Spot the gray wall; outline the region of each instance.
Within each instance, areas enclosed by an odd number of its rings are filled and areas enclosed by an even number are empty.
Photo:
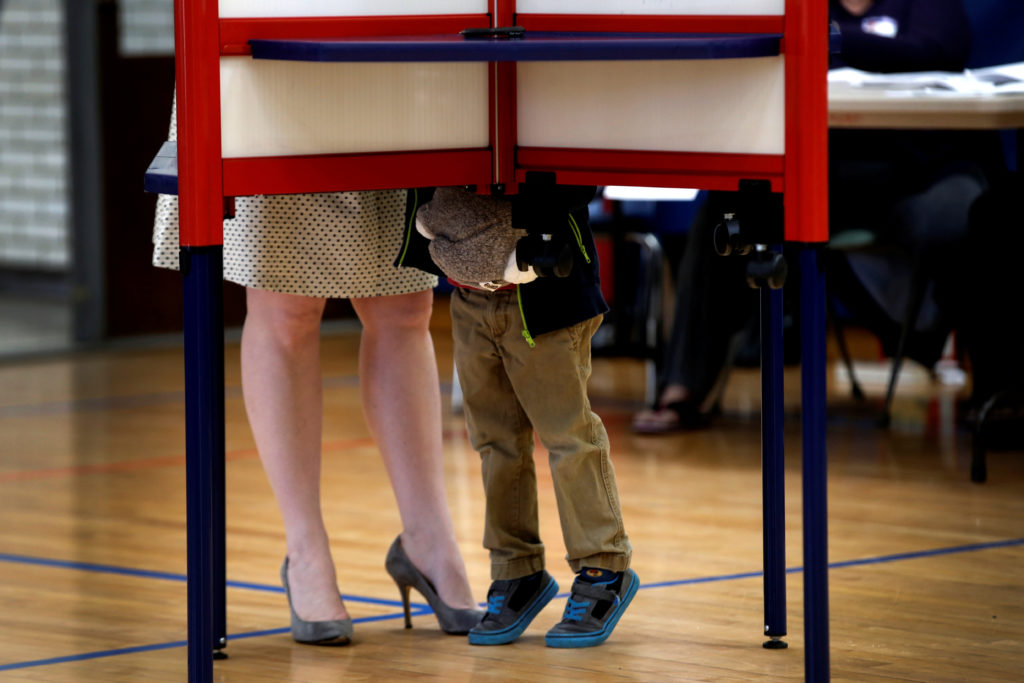
[[[55,272],[70,270],[72,256],[68,170],[67,98],[63,5],[62,0],[0,0],[0,267]],[[173,0],[119,0],[120,52],[128,56],[171,54],[173,50]]]
[[[172,55],[174,47],[173,22],[173,0],[120,0],[119,27],[121,54],[126,56],[155,55]]]
[[[65,177],[66,156],[63,29],[60,0],[3,0],[0,12],[0,266],[14,266],[48,270],[65,270],[69,264],[67,181]]]

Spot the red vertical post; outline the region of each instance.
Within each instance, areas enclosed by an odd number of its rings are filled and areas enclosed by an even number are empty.
[[[493,157],[493,183],[502,187],[505,192],[511,194],[516,192],[515,167],[516,163],[517,131],[516,62],[500,62],[491,64],[492,71],[493,95],[492,107],[493,117],[492,149]]]
[[[205,246],[222,244],[223,211],[220,115],[219,54],[219,21],[218,0],[175,0],[175,35],[178,147],[178,179],[181,246]]]
[[[175,36],[179,178],[179,225],[183,287],[186,408],[186,525],[187,549],[188,661],[190,683],[213,682],[213,653],[226,643],[224,590],[224,404],[222,284],[223,200],[220,119],[219,54],[219,9],[217,0],[175,0]]]
[[[516,6],[515,0],[492,0],[493,6],[494,26],[497,27],[511,26],[515,24]]]
[[[787,241],[824,242],[828,240],[827,145],[827,78],[829,51],[828,3],[823,0],[786,0],[784,40],[786,104],[785,161],[785,236]]]
[[[515,176],[515,152],[517,144],[517,104],[516,85],[517,63],[512,62],[491,63],[491,88],[492,98],[490,107],[492,128],[491,138],[493,166],[492,173],[494,185],[500,187],[507,193],[511,194],[517,192]],[[492,27],[507,27],[515,24],[515,9],[516,5],[514,0],[492,0]]]
[[[800,242],[801,302],[801,359],[803,542],[805,680],[811,683],[830,681],[826,448],[825,277],[819,266],[817,245],[828,240],[827,76],[829,52],[828,4],[822,0],[786,0],[784,42],[786,74],[785,232],[787,240]]]

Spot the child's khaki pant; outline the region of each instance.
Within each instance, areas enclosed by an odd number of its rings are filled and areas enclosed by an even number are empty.
[[[526,342],[515,290],[484,292],[457,288],[451,299],[455,361],[462,389],[471,443],[481,456],[486,502],[484,545],[490,550],[492,580],[517,578],[545,569],[544,546],[539,535],[536,468],[533,461],[534,429],[549,453],[549,461],[569,565],[575,573],[585,566],[622,571],[628,567],[632,549],[623,526],[615,475],[609,454],[609,442],[603,423],[590,407],[586,386],[591,372],[591,338],[602,320],[599,316],[577,325],[538,336],[532,349]]]

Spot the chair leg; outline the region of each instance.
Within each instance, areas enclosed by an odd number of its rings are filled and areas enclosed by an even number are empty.
[[[923,255],[918,251],[915,255],[911,273],[911,281],[906,306],[896,353],[894,357],[882,414],[879,419],[879,426],[885,428],[891,424],[891,407],[899,374],[906,351],[906,346],[910,335],[916,327],[917,319],[923,303],[927,280],[923,265]]]
[[[1024,422],[1024,389],[1009,389],[997,392],[986,401],[978,412],[972,438],[972,449],[970,473],[971,482],[984,483],[987,478],[986,453],[990,449],[1020,448],[1024,443],[1024,429],[1020,429]]]
[[[637,319],[632,323],[642,325],[642,329],[637,330],[644,358],[645,382],[645,405],[654,405],[658,396],[657,373],[657,364],[656,360],[661,354],[662,279],[663,251],[660,243],[654,234],[630,232],[624,236],[624,240],[635,243],[639,250],[639,270],[637,286]]]
[[[864,401],[865,395],[856,377],[848,347],[846,343],[844,329],[843,325],[835,311],[835,305],[830,295],[826,297],[828,319],[831,320],[833,329],[835,330],[837,343],[839,350],[851,384],[852,395],[859,402]]]

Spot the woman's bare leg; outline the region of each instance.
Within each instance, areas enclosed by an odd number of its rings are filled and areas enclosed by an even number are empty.
[[[467,608],[475,606],[461,555],[458,549],[445,491],[442,457],[442,432],[439,379],[429,326],[433,295],[430,290],[411,294],[351,300],[364,326],[360,349],[360,383],[365,416],[383,457],[397,501],[403,527],[402,543],[409,558],[433,583],[442,599],[453,608]]]
[[[323,299],[277,293],[249,288],[247,292],[247,313],[242,336],[241,350],[243,395],[251,427],[264,468],[276,498],[284,523],[289,564],[289,584],[293,605],[300,618],[310,622],[347,618],[348,614],[338,592],[336,575],[321,511],[320,494],[322,407],[322,384],[319,355],[320,323],[325,303]]]

